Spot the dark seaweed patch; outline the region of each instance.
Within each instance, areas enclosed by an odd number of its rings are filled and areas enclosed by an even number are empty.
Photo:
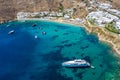
[[[40,27],[39,26],[39,30],[42,30],[44,28]]]
[[[75,73],[78,71],[78,68],[73,68],[72,72]]]
[[[62,45],[58,45],[58,46],[53,47],[55,48],[64,48],[64,46]]]
[[[53,31],[58,32],[58,30],[56,29]]]
[[[92,72],[93,75],[95,75],[95,72]]]
[[[79,47],[83,50],[89,47],[89,44],[85,46],[84,46]]]
[[[79,54],[79,52],[76,52],[76,54]]]
[[[63,35],[68,35],[70,33],[63,33]]]
[[[103,67],[103,65],[101,64],[98,66]]]
[[[66,29],[71,28],[69,26],[61,25],[59,25],[55,26],[59,29]]]
[[[67,44],[63,45],[66,47],[70,47],[74,44]]]
[[[62,44],[70,42],[68,41],[70,40],[66,40],[61,42]]]
[[[32,27],[36,27],[37,25],[38,24],[33,24]]]
[[[75,75],[80,79],[84,78],[83,77],[83,73],[84,75],[85,71],[83,71]]]
[[[62,57],[61,53],[62,47],[59,47],[59,49],[55,51],[52,51],[48,53],[44,54],[40,54],[40,58],[41,57],[43,62],[45,63],[49,63],[47,64],[49,65],[44,67],[46,68],[41,71],[37,73],[35,73],[35,74],[30,76],[30,79],[33,80],[73,80],[71,77],[69,78],[66,77],[61,75],[61,74],[57,72],[62,66],[61,67],[61,62],[62,64],[63,60],[66,60]],[[41,70],[40,67],[39,69]]]
[[[66,32],[70,33],[75,33],[75,31],[74,31],[69,30],[69,31]]]
[[[81,56],[82,58],[84,55],[84,53],[82,53]]]
[[[76,57],[72,57],[72,59],[76,59]]]
[[[53,37],[49,39],[51,40],[54,40],[59,37],[58,35],[53,35],[55,36],[51,36]]]
[[[55,51],[52,51],[50,52],[45,55],[44,54],[42,60],[45,61],[55,61],[63,59],[62,58],[61,53],[62,47],[59,47],[59,49]]]
[[[67,44],[55,46],[54,48],[59,48],[70,47],[73,45],[75,45],[75,43],[70,43],[72,44]]]
[[[95,35],[91,34],[93,35],[88,35],[87,38],[87,40],[91,42],[92,43],[98,43],[98,39]]]

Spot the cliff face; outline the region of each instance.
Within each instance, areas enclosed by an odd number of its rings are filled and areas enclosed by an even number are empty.
[[[0,21],[3,20],[8,20],[15,19],[16,17],[17,12],[23,11],[26,12],[30,12],[45,11],[58,11],[61,5],[65,8],[68,8],[75,7],[77,3],[81,3],[82,2],[86,4],[88,4],[86,3],[90,0],[0,0]],[[76,12],[75,12],[74,16],[83,17],[86,15],[86,11],[85,10],[86,5],[82,6],[82,8],[76,8]],[[119,7],[120,1],[118,0],[112,0],[114,1],[110,0],[100,0],[103,1],[111,1],[114,7],[118,8],[119,9],[120,9],[120,5]]]

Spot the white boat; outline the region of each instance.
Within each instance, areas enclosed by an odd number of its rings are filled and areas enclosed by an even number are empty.
[[[74,59],[76,60],[67,61],[62,63],[62,66],[66,67],[70,67],[74,68],[79,67],[81,68],[90,67],[90,63],[85,60],[79,59]]]
[[[12,30],[8,32],[8,34],[12,34],[16,31]]]
[[[9,25],[5,26],[7,27],[11,26]]]

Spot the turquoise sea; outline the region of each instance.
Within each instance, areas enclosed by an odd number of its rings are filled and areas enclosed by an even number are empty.
[[[99,38],[93,34],[88,34],[85,29],[79,26],[58,23],[54,22],[46,21],[28,21],[24,22],[16,21],[12,21],[14,22],[10,22],[0,25],[0,80],[120,80],[120,58],[118,58],[115,54],[115,53],[108,44],[101,42],[97,39]],[[86,60],[91,63],[91,65],[95,66],[95,69],[89,68],[66,68],[61,66],[61,63],[68,60],[78,59],[76,58],[81,58]],[[9,30],[10,32],[11,30],[15,30],[14,34],[8,35]],[[35,35],[39,37],[35,40]],[[41,33],[46,32],[46,35]],[[36,24],[34,27],[31,25]]]

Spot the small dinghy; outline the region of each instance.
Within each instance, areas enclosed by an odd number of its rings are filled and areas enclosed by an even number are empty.
[[[39,38],[37,37],[39,36],[35,35],[35,39]]]
[[[8,34],[12,34],[16,31],[12,30],[8,32]]]

